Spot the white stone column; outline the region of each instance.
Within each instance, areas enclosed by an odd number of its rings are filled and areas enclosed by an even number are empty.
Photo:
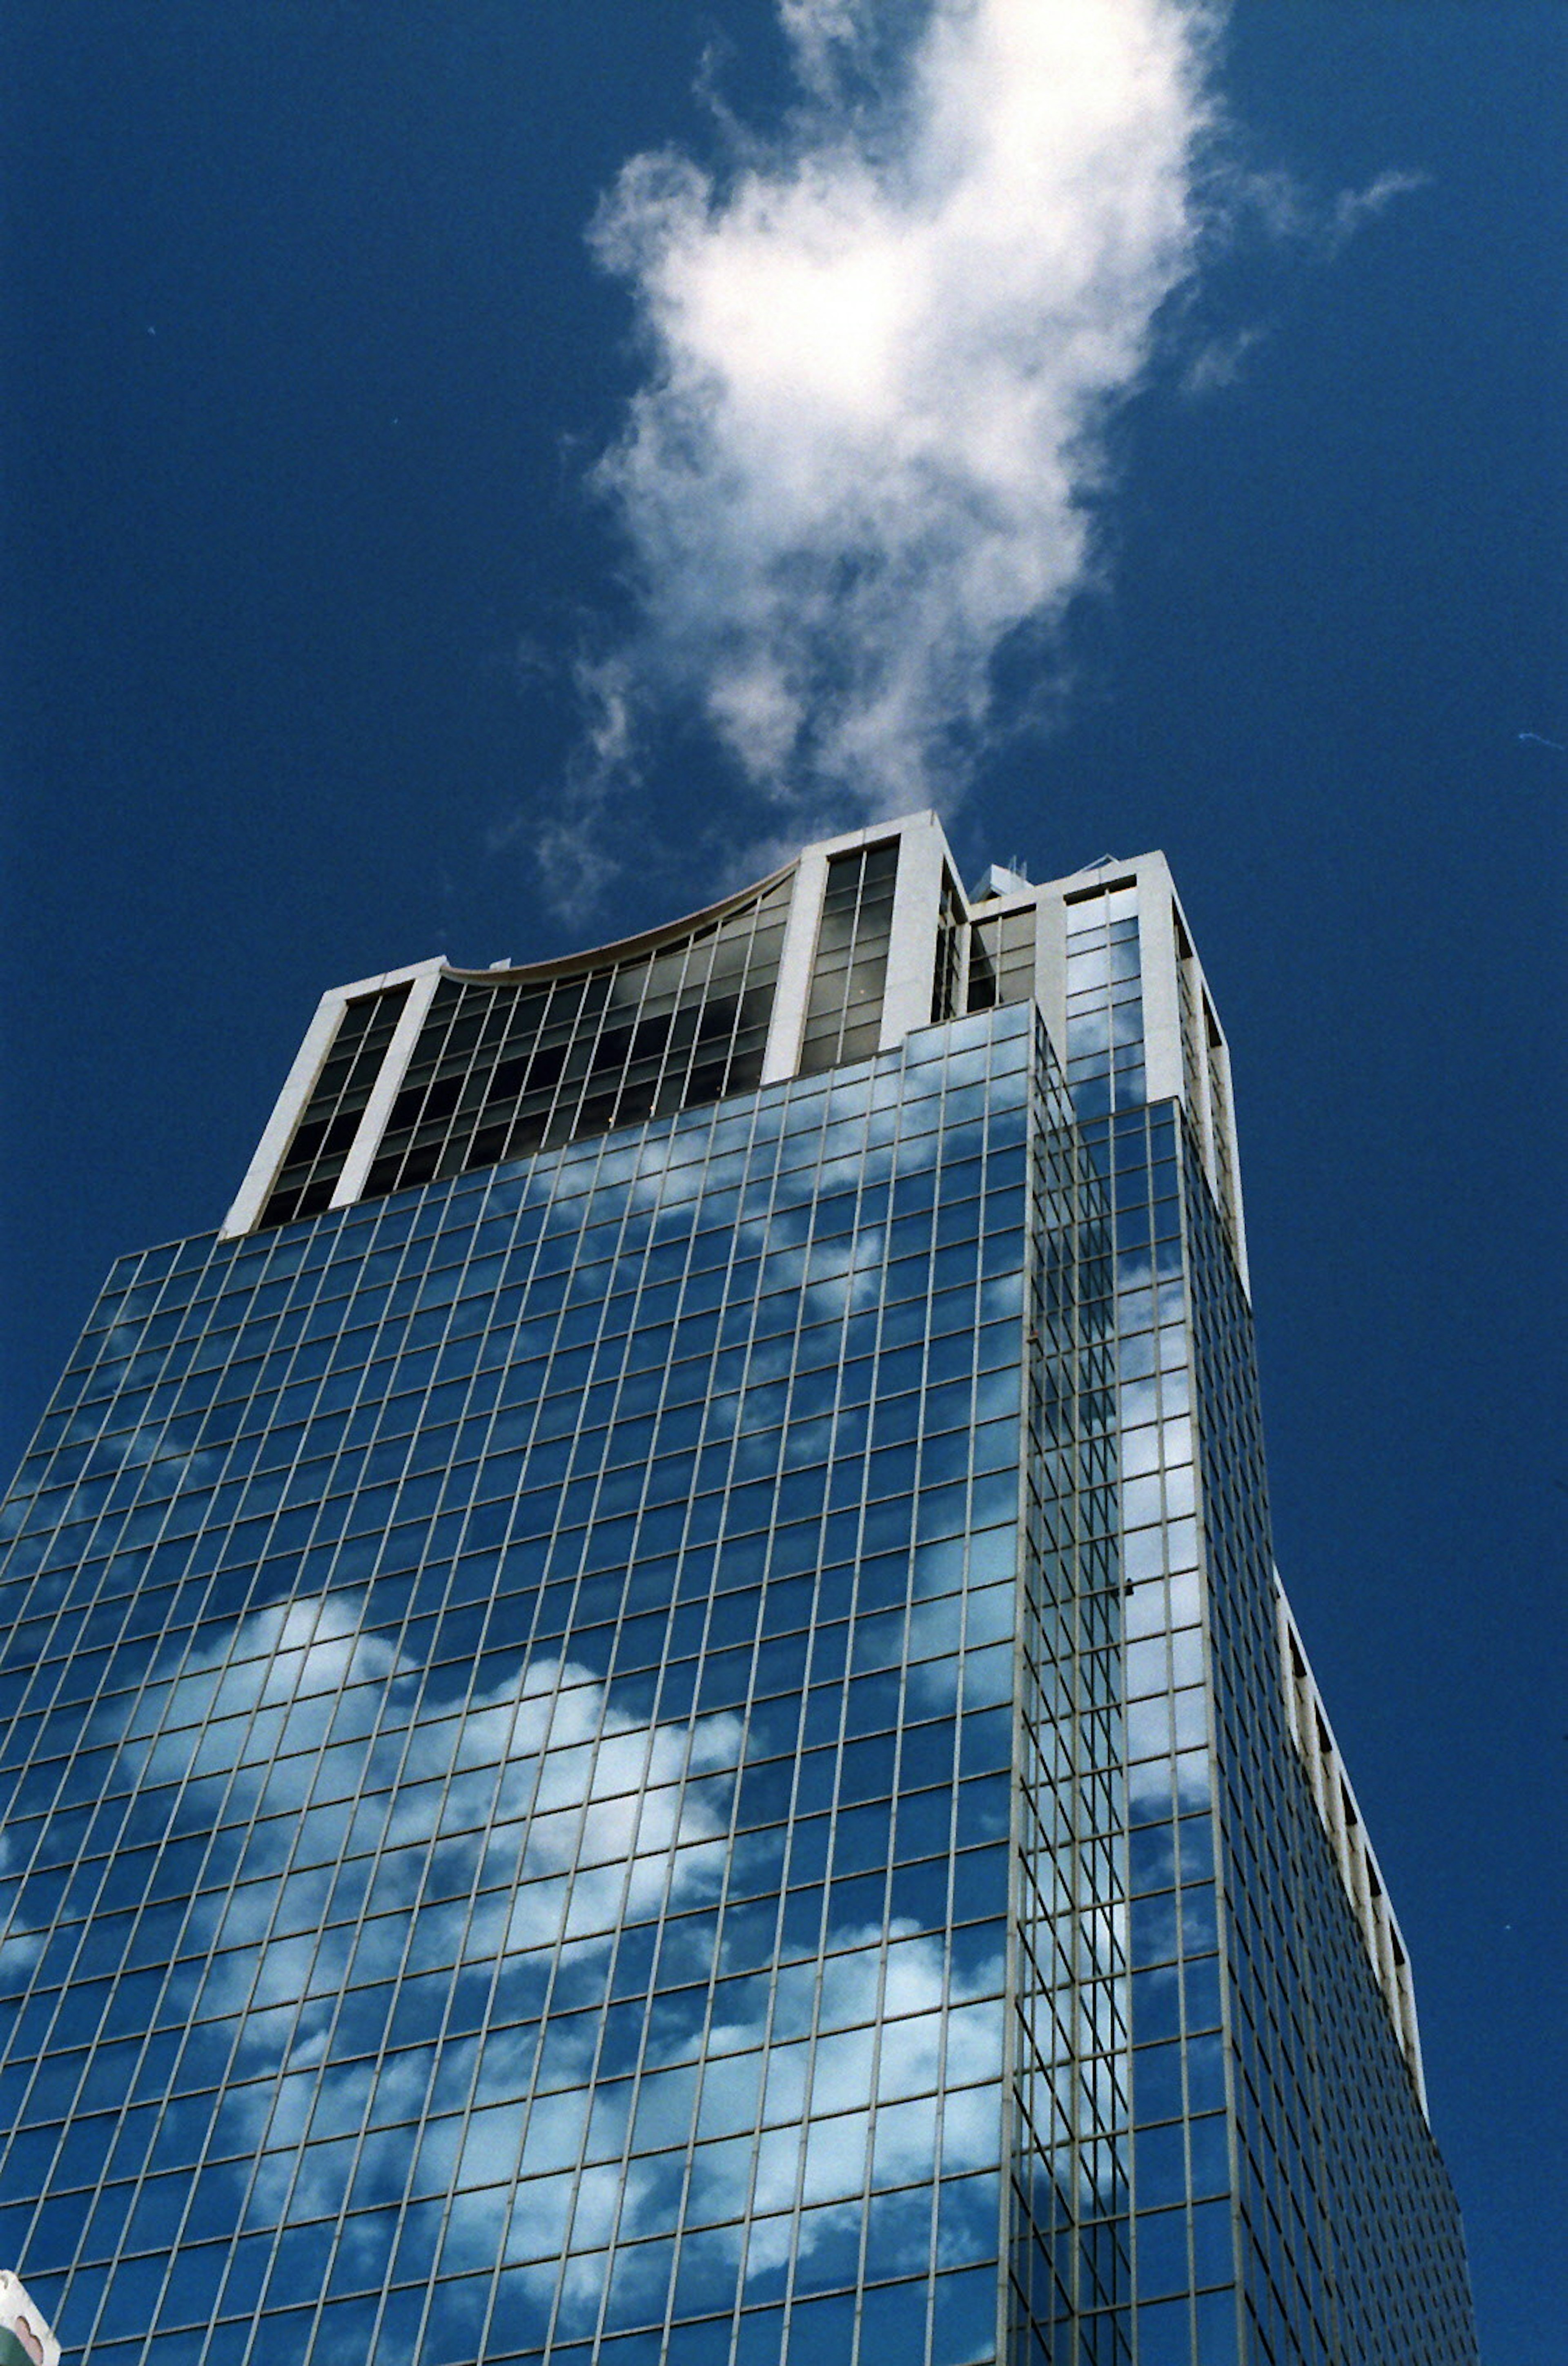
[[[769,1032],[761,1079],[764,1085],[789,1079],[797,1071],[828,866],[827,851],[819,846],[806,849],[796,864],[792,897],[784,931]]]
[[[1186,1097],[1177,964],[1178,959],[1172,882],[1163,858],[1157,854],[1140,858],[1136,865],[1146,1098],[1150,1103]],[[1201,1131],[1203,1111],[1193,1111],[1192,1115]]]
[[[437,959],[424,965],[412,978],[409,996],[386,1051],[377,1078],[329,1204],[333,1209],[354,1204],[361,1195],[394,1101],[400,1087],[446,963]]]
[[[359,981],[324,993],[321,999],[238,1192],[220,1229],[220,1238],[236,1238],[253,1230],[269,1196],[297,1126],[333,1047],[344,1009],[349,1002],[428,974],[439,975],[446,963],[439,956],[433,961]],[[332,1205],[341,1204],[335,1193]]]
[[[909,1032],[931,1024],[942,872],[950,861],[943,833],[933,813],[914,817],[899,826],[899,855],[895,891],[879,1049],[897,1048]],[[882,834],[866,832],[869,840]]]
[[[1043,1016],[1050,1042],[1065,1076],[1066,1064],[1066,906],[1061,895],[1044,890],[1036,897],[1034,996]]]
[[[329,989],[321,997],[237,1194],[220,1227],[220,1238],[239,1237],[253,1229],[270,1192],[292,1135],[335,1039],[342,1014],[355,988]]]

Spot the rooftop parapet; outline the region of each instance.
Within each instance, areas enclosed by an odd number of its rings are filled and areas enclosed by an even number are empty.
[[[926,811],[818,842],[765,879],[684,918],[598,948],[538,963],[462,969],[439,957],[333,989],[322,998],[222,1231],[229,1236],[266,1228],[852,1062],[895,1047],[915,1030],[1014,1001],[1036,1000],[1083,1114],[1169,1098],[1184,1101],[1245,1287],[1246,1252],[1227,1047],[1163,855],[1105,862],[1041,886],[1015,865],[991,865],[967,895],[936,816]]]

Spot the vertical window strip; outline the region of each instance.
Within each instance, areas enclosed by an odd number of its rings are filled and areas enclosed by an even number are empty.
[[[814,1075],[874,1053],[878,1046],[899,842],[891,839],[835,856],[829,861],[799,1065],[801,1075]]]
[[[1069,904],[1067,911],[1067,1029],[1068,1078],[1079,1119],[1143,1106],[1145,1095],[1136,886],[1130,883],[1111,887]]]
[[[256,1228],[264,1231],[320,1211],[328,1206],[410,989],[407,983],[351,1000],[345,1007],[330,1053],[298,1124]]]
[[[1005,1005],[1028,1000],[1033,990],[1036,916],[1033,906],[1006,913],[1001,917],[998,977],[998,1001]]]
[[[1213,1013],[1205,1007],[1208,1067],[1213,1128],[1213,1160],[1217,1181],[1220,1211],[1228,1245],[1235,1253],[1238,1237],[1231,1153],[1232,1132],[1224,1048]]]
[[[1195,1128],[1202,1127],[1201,1079],[1202,1072],[1197,1037],[1197,1024],[1192,975],[1194,963],[1183,935],[1179,935],[1177,969],[1184,1086],[1189,1111]]]
[[[974,921],[971,925],[967,1008],[971,1013],[1028,1000],[1033,992],[1035,951],[1036,910],[1032,905]]]
[[[936,1024],[959,1015],[964,927],[961,916],[958,891],[951,876],[944,870],[939,914],[931,1020]]]

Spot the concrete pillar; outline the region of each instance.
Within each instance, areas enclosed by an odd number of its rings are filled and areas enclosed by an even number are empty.
[[[1136,864],[1146,1097],[1150,1103],[1186,1097],[1182,1046],[1173,885],[1164,858],[1156,854],[1141,858]],[[1192,1112],[1201,1127],[1204,1113]]]
[[[446,963],[440,957],[330,990],[322,996],[236,1196],[220,1229],[220,1238],[240,1237],[254,1227],[273,1187],[297,1126],[332,1049],[347,1003],[400,984],[439,975]],[[344,1204],[335,1192],[332,1205]]]
[[[423,966],[412,982],[410,993],[392,1036],[329,1205],[338,1209],[354,1204],[361,1196],[369,1169],[445,968],[446,964],[438,959]]]
[[[328,990],[321,997],[237,1194],[220,1227],[220,1238],[239,1237],[254,1228],[268,1196],[294,1132],[333,1043],[344,1008],[355,992],[367,989],[340,988]]]
[[[786,1080],[797,1071],[828,865],[826,850],[816,846],[804,852],[797,864],[782,950],[772,1018],[761,1080],[764,1085]]]
[[[942,872],[951,862],[944,837],[933,813],[915,817],[899,826],[900,846],[883,1007],[880,1049],[896,1048],[908,1033],[931,1024]]]

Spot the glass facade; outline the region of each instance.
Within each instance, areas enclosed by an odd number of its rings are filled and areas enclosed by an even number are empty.
[[[1273,1588],[1251,1318],[1238,1288],[1223,1223],[1189,1141],[1185,1153],[1196,1387],[1203,1415],[1200,1454],[1208,1543],[1207,1615],[1213,1671],[1215,1803],[1225,1842],[1224,1878],[1232,1974],[1229,1999],[1239,2247],[1250,2355],[1271,2359],[1345,2357],[1472,2366],[1476,2352],[1463,2256],[1450,2187],[1391,2028],[1387,1996],[1350,1915],[1277,1687],[1259,1678],[1271,1665]]]
[[[874,1048],[904,959],[892,925],[903,835],[830,853],[799,977],[793,1073],[762,1083],[763,1036],[787,985],[788,873],[705,939],[731,1006],[723,1054],[670,1066],[695,938],[573,966],[561,1047],[547,1041],[558,979],[441,980],[384,1095],[384,1139],[357,1200],[130,1256],[112,1275],[6,1504],[0,1769],[0,2237],[65,2345],[98,2366],[1219,2366],[1474,2359],[1458,2219],[1286,1719],[1245,1295],[1182,1102],[1144,1103],[1137,889],[1068,900],[1065,1073],[1030,989],[930,1026],[925,1007],[960,1003],[960,894],[942,873],[908,971],[921,1008],[900,1043]],[[348,1106],[391,985],[352,997],[279,1160],[283,1190]],[[551,1076],[542,1136],[519,1154],[530,1059],[564,1046]]]

